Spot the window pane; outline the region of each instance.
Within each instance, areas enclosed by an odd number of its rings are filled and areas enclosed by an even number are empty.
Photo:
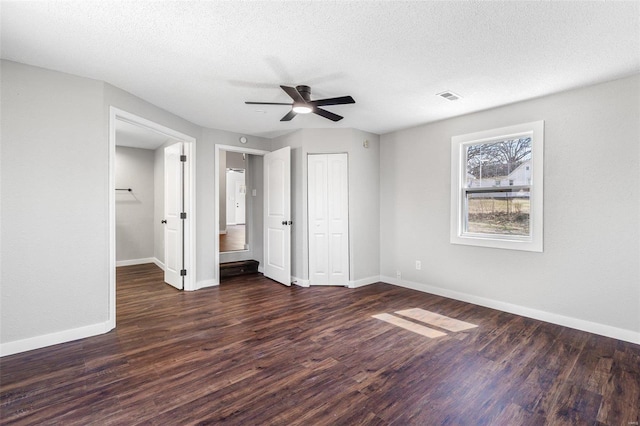
[[[475,193],[470,191],[466,192],[466,212],[464,232],[469,233],[500,235],[530,236],[530,189],[524,189],[517,192],[493,192]]]
[[[527,185],[531,185],[531,136],[488,143],[466,145],[466,166],[467,170],[466,183],[466,188],[479,188]]]

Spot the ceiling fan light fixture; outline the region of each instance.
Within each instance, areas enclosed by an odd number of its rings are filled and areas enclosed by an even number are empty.
[[[302,114],[307,114],[313,112],[313,108],[307,104],[305,103],[301,103],[295,102],[292,109],[295,113]]]

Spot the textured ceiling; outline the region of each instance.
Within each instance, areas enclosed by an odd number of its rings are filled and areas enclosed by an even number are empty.
[[[640,72],[640,2],[354,2],[332,1],[294,2],[235,2],[201,1],[153,2],[78,1],[49,2],[1,1],[1,58],[106,81],[201,126],[272,138],[298,128],[353,127],[378,134],[629,75]],[[290,102],[278,85],[311,85],[313,99],[351,94],[358,103],[325,108],[346,118],[336,124],[313,114],[295,117],[291,122],[279,122],[289,107],[244,105],[244,101]],[[464,97],[452,103],[434,95],[448,89]]]

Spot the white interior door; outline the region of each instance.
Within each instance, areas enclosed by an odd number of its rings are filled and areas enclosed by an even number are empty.
[[[347,154],[314,154],[308,156],[308,207],[309,273],[310,285],[348,285],[349,275],[348,176],[348,159]]]
[[[235,215],[237,224],[246,224],[246,192],[245,177],[244,173],[241,173],[242,180],[236,181],[235,188]]]
[[[235,189],[235,178],[237,173],[232,170],[227,170],[226,175],[226,192],[227,196],[226,207],[226,225],[235,225],[236,223],[235,204],[236,206]]]
[[[291,286],[291,231],[290,196],[290,147],[286,147],[264,155],[264,191],[264,275],[287,286]]]
[[[183,289],[183,277],[180,273],[183,269],[184,255],[184,224],[180,214],[184,211],[183,198],[183,165],[181,161],[182,149],[182,143],[177,143],[164,148],[164,155],[164,247],[165,273],[164,278],[165,282],[179,289]]]

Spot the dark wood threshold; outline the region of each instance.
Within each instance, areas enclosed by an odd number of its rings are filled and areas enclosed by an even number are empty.
[[[246,260],[242,261],[220,263],[220,278],[221,280],[226,278],[243,275],[252,274],[258,273],[259,262],[255,260]]]

